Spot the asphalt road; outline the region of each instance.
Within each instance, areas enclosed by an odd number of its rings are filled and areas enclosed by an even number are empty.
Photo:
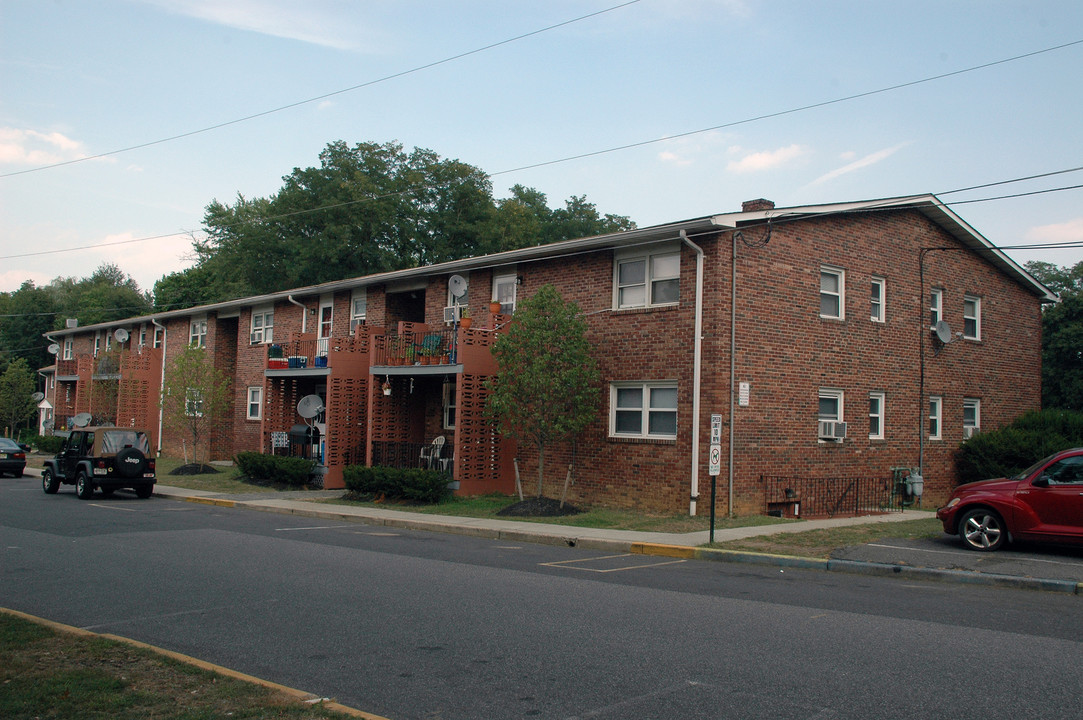
[[[78,501],[66,485],[56,497],[42,494],[36,479],[0,480],[0,605],[72,625],[127,636],[315,693],[388,718],[951,718],[978,713],[997,717],[1078,718],[1079,687],[1083,686],[1083,599],[1071,595],[638,556],[616,556],[564,547],[521,544],[285,516],[157,499],[139,500],[122,491],[109,500]]]

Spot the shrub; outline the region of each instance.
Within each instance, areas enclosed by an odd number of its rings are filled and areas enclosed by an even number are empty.
[[[344,469],[344,481],[348,490],[363,497],[372,498],[382,496],[387,498],[398,499],[427,504],[437,504],[447,499],[451,492],[447,487],[449,480],[448,475],[438,471],[426,469],[406,469],[387,467],[349,466]]]
[[[308,460],[297,457],[293,457],[269,455],[253,452],[242,452],[235,456],[234,461],[244,475],[252,479],[265,480],[295,486],[303,486],[307,484],[316,464],[314,460]]]
[[[1008,427],[975,435],[961,446],[955,457],[956,471],[962,483],[997,477],[1007,477],[1017,474],[1042,458],[1058,451],[1083,445],[1083,414],[1060,409],[1028,413],[1020,417]]]
[[[48,454],[56,454],[60,449],[64,441],[62,437],[50,435],[45,436],[38,435],[28,438],[26,442],[40,452]]]

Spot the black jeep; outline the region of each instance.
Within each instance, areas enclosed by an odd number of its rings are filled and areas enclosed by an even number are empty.
[[[107,497],[120,488],[132,488],[139,498],[150,498],[155,482],[155,461],[152,455],[149,438],[145,432],[135,429],[111,427],[87,427],[72,430],[55,458],[46,460],[41,476],[43,491],[48,494],[56,494],[62,484],[75,484],[77,497],[89,500],[97,487]]]

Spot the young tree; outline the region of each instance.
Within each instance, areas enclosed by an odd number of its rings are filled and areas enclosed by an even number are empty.
[[[542,496],[545,450],[550,443],[573,439],[595,419],[599,398],[598,384],[600,376],[585,335],[586,325],[576,304],[564,300],[553,286],[545,285],[532,297],[522,301],[516,311],[515,321],[494,345],[492,350],[500,369],[489,385],[491,392],[485,412],[501,433],[520,441],[531,441],[538,450],[538,497]]]
[[[34,392],[35,381],[33,372],[23,357],[8,363],[7,369],[0,376],[0,422],[4,422],[4,427],[14,437],[19,426],[29,420],[38,406],[31,396]]]
[[[229,377],[226,373],[215,368],[203,348],[187,347],[172,361],[166,371],[162,390],[161,403],[164,425],[190,438],[195,462],[200,462],[200,449],[204,461],[210,458],[207,443],[211,429],[224,419],[231,409],[231,390]]]

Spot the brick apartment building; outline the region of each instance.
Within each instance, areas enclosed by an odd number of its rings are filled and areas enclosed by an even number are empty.
[[[239,451],[310,453],[326,465],[325,487],[342,487],[342,468],[357,463],[418,465],[440,435],[447,441],[438,454],[464,494],[514,491],[514,456],[526,481],[537,471],[533,450],[497,436],[483,416],[485,380],[497,370],[490,347],[520,301],[548,283],[582,309],[602,375],[598,417],[577,443],[570,501],[674,512],[707,513],[713,480],[718,512],[756,513],[795,500],[795,490],[772,488],[770,478],[826,482],[842,478],[893,478],[900,468],[921,468],[927,505],[944,499],[954,485],[953,452],[973,432],[1000,427],[1040,405],[1040,311],[1055,296],[932,195],[922,196],[780,209],[764,199],[745,203],[742,211],[348,280],[93,326],[67,328],[48,335],[60,348],[55,367],[46,369],[54,426],[61,431],[73,415],[90,412],[95,421],[147,427],[164,453],[180,455],[180,438],[162,434],[157,400],[165,366],[185,345],[200,345],[231,378],[235,410],[215,427],[211,456],[226,460]],[[547,495],[560,493],[571,449],[556,447],[547,463]],[[298,401],[309,394],[321,397],[323,413],[307,420],[298,416]],[[308,422],[321,430],[318,443],[297,445],[289,431]],[[459,323],[465,307],[473,324]]]

